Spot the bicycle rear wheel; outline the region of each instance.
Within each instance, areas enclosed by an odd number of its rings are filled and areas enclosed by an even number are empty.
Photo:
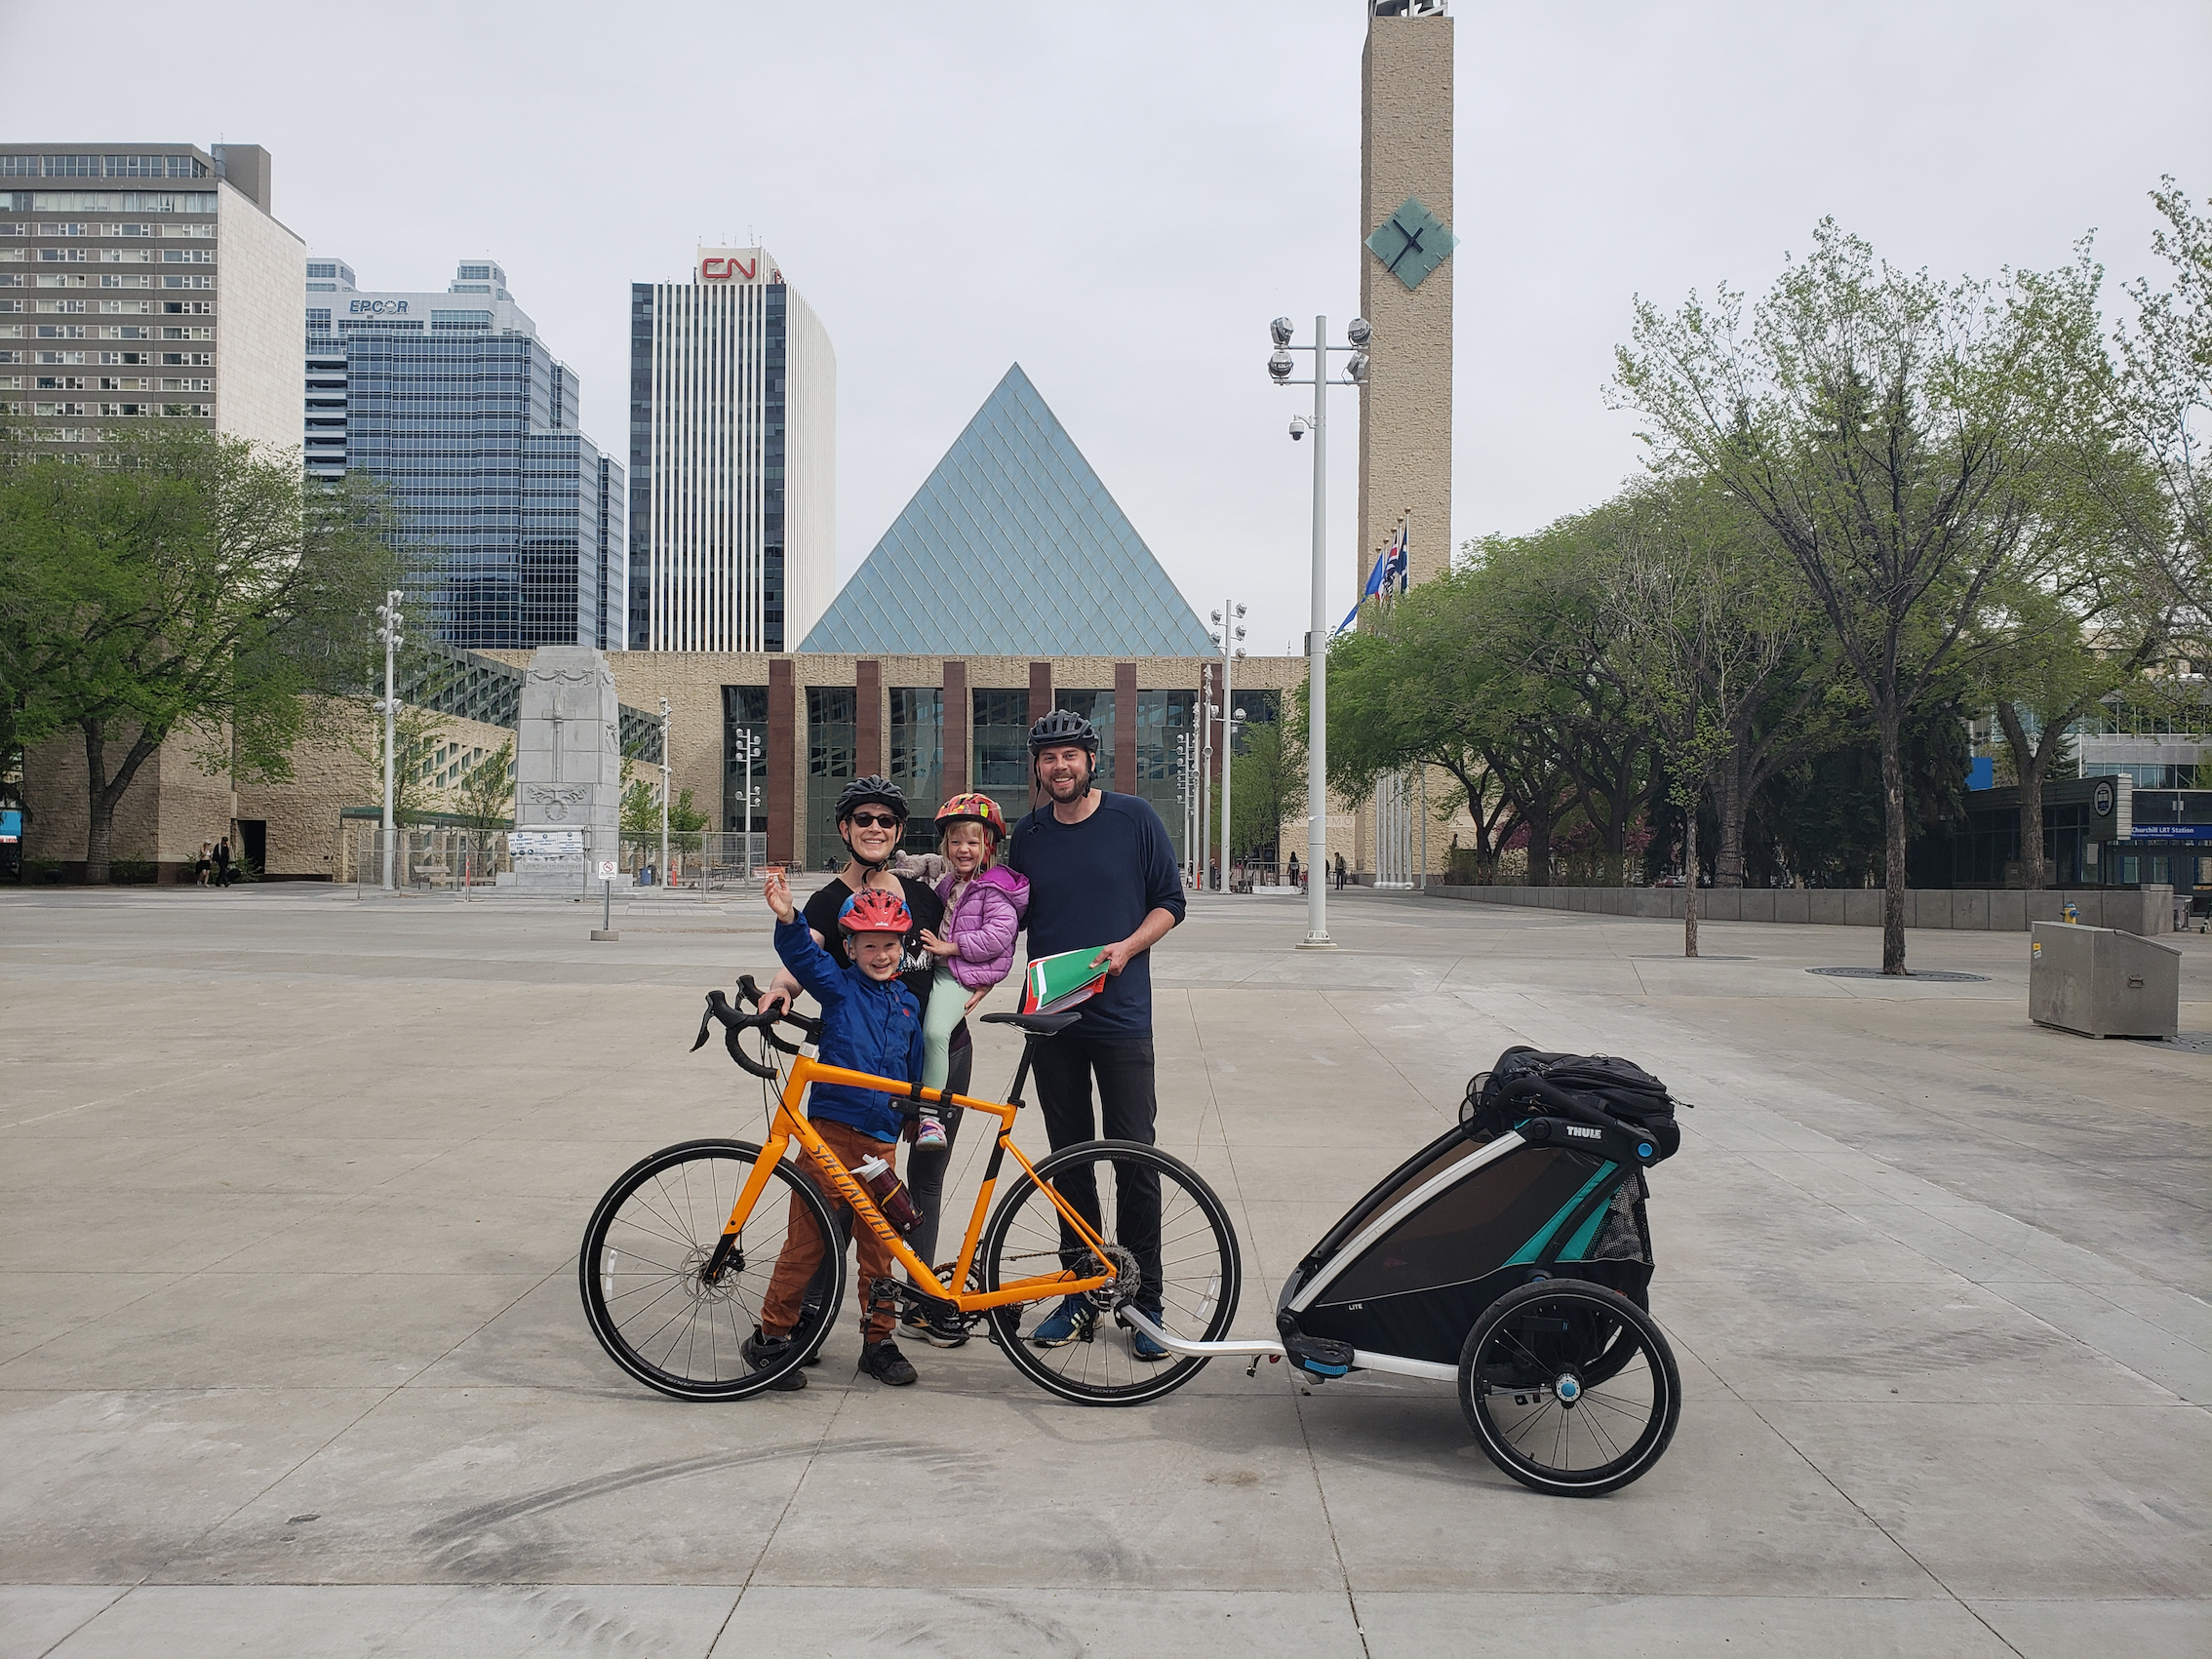
[[[738,1399],[757,1393],[804,1362],[819,1345],[844,1294],[845,1252],[824,1200],[791,1165],[778,1162],[740,1234],[736,1249],[712,1284],[703,1275],[729,1221],[735,1199],[762,1157],[757,1144],[702,1139],[662,1149],[627,1170],[601,1199],[587,1228],[579,1258],[579,1285],[588,1323],[603,1347],[624,1371],[661,1393],[685,1400]],[[787,1350],[757,1369],[742,1351],[760,1321],[760,1305],[778,1263],[800,1234],[810,1232],[829,1270],[820,1307],[804,1314]]]
[[[1037,1171],[1099,1233],[1121,1276],[1111,1284],[1080,1299],[1076,1335],[1059,1346],[1040,1347],[1021,1331],[1025,1311],[1042,1323],[1061,1309],[1063,1298],[995,1309],[990,1316],[994,1339],[1022,1373],[1059,1397],[1086,1404],[1130,1404],[1161,1398],[1189,1380],[1207,1363],[1204,1358],[1175,1356],[1147,1363],[1131,1348],[1136,1331],[1118,1316],[1132,1302],[1166,1332],[1185,1339],[1219,1340],[1230,1327],[1241,1292],[1241,1262],[1236,1238],[1221,1201],[1194,1170],[1155,1147],[1127,1141],[1093,1141],[1068,1147],[1038,1163]],[[1070,1267],[1088,1276],[1098,1269],[1037,1181],[1024,1172],[1001,1202],[984,1235],[980,1257],[987,1289]]]
[[[1546,1280],[1520,1286],[1497,1300],[1478,1320],[1463,1349],[1458,1377],[1462,1408],[1486,1455],[1504,1472],[1534,1490],[1569,1495],[1596,1496],[1638,1480],[1664,1453],[1679,1421],[1681,1384],[1671,1351],[1655,1323],[1632,1302],[1612,1290],[1583,1281]]]

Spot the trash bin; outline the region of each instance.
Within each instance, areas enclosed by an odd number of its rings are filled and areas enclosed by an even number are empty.
[[[2029,1011],[2034,1022],[2093,1037],[2174,1038],[2178,1030],[2181,951],[2177,947],[2120,930],[2037,921],[2032,929]]]

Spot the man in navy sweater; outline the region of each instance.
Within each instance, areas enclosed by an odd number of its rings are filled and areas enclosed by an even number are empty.
[[[1110,969],[1105,990],[1084,1005],[1079,1023],[1033,1046],[1033,1068],[1052,1149],[1099,1137],[1154,1143],[1156,1107],[1149,949],[1186,915],[1181,877],[1166,828],[1154,809],[1140,797],[1092,789],[1098,740],[1090,722],[1069,711],[1056,709],[1033,725],[1029,736],[1034,774],[1050,801],[1020,819],[1009,838],[1007,864],[1031,884],[1026,922],[1031,959],[1098,946],[1096,965]],[[1156,1321],[1161,1317],[1160,1195],[1156,1174],[1129,1170],[1119,1189],[1116,1235],[1137,1255],[1141,1277],[1136,1305]],[[1087,1334],[1096,1310],[1086,1297],[1069,1297],[1030,1334],[1038,1346],[1060,1346]],[[1062,1179],[1059,1189],[1088,1221],[1098,1219],[1097,1195]],[[1167,1351],[1132,1329],[1131,1352],[1146,1362],[1167,1359]],[[1093,1077],[1100,1110],[1093,1114]]]

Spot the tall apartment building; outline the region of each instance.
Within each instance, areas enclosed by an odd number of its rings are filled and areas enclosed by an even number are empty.
[[[40,445],[65,454],[101,443],[115,430],[149,420],[191,422],[288,451],[298,446],[296,357],[305,254],[300,239],[271,216],[271,158],[257,145],[0,145],[0,416]]]
[[[691,283],[633,284],[628,589],[628,644],[634,650],[772,652],[792,651],[827,606],[835,589],[835,357],[827,333],[765,249],[700,248]]]
[[[304,457],[310,474],[326,478],[359,470],[390,484],[408,537],[423,554],[416,580],[432,634],[461,647],[528,649],[548,644],[618,650],[624,646],[623,468],[579,431],[580,386],[573,372],[547,351],[494,260],[462,260],[445,292],[361,291],[347,262],[322,256],[306,261]]]

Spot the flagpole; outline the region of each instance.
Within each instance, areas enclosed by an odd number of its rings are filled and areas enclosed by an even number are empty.
[[[1299,949],[1334,949],[1326,925],[1327,862],[1326,834],[1326,608],[1325,456],[1326,453],[1325,395],[1328,376],[1328,353],[1325,316],[1317,316],[1313,348],[1313,427],[1314,449],[1311,580],[1311,625],[1309,634],[1308,873],[1308,932]]]

